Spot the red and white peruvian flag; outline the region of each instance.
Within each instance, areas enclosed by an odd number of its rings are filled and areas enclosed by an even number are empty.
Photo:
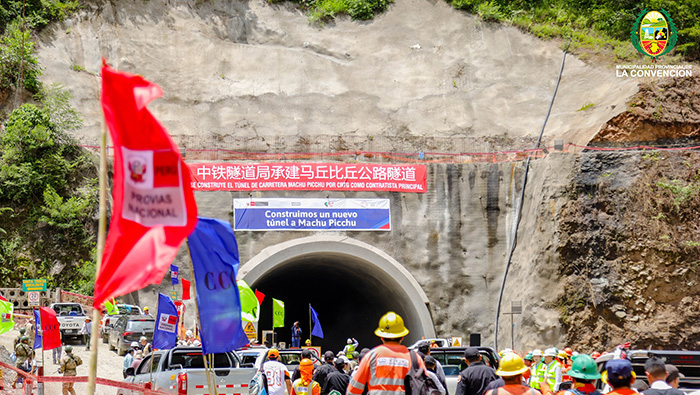
[[[99,308],[104,301],[142,288],[151,284],[160,283],[185,238],[194,230],[197,220],[197,209],[190,183],[190,175],[177,147],[165,129],[145,106],[163,94],[161,88],[139,76],[113,70],[103,60],[102,77],[102,105],[105,118],[114,146],[113,211],[101,267],[95,283],[94,307]]]

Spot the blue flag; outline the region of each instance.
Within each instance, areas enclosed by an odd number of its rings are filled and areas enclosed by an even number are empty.
[[[318,313],[309,305],[312,320],[313,324],[313,328],[310,335],[315,336],[320,338],[324,338],[324,336],[322,328],[320,322],[318,318]]]
[[[236,279],[239,266],[239,257],[236,239],[229,223],[220,220],[200,217],[197,226],[188,239],[190,254],[193,265],[196,288],[196,294],[201,326],[201,339],[204,354],[220,353],[230,351],[248,344],[248,340],[243,329],[241,318],[241,303]]]
[[[152,345],[154,349],[170,349],[176,346],[177,342],[178,314],[176,306],[169,297],[159,292],[157,316]]]
[[[33,349],[41,348],[42,346],[41,324],[40,311],[39,309],[35,309],[33,310],[35,325],[35,336],[34,340]]]
[[[172,285],[177,285],[179,282],[179,275],[178,266],[174,265],[171,264],[170,268],[171,278]]]

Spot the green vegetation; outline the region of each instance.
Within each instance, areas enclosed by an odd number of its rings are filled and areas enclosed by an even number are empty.
[[[12,112],[4,125],[4,132],[0,134],[0,222],[2,226],[0,242],[0,287],[16,287],[23,278],[48,278],[50,286],[59,286],[70,289],[87,291],[94,278],[94,264],[92,272],[65,269],[86,265],[94,257],[97,202],[97,172],[93,157],[75,144],[66,132],[82,127],[82,121],[70,104],[70,95],[59,86],[55,85],[41,91],[35,98],[40,104],[23,104]]]
[[[585,111],[593,107],[594,107],[594,103],[587,103],[577,110],[578,111]]]
[[[377,14],[383,12],[393,0],[293,0],[308,12],[310,22],[321,23],[332,20],[338,15],[345,14],[356,20],[366,20],[371,19]],[[267,0],[274,3],[281,0]]]
[[[652,0],[645,2],[633,0],[460,0],[448,0],[453,7],[477,14],[484,20],[503,22],[517,26],[541,38],[572,38],[571,50],[584,56],[610,54],[618,60],[630,60],[638,56],[630,41],[630,32],[637,17],[645,7],[650,10],[666,9],[678,29],[679,37],[675,52],[692,60],[700,60],[700,17],[700,1]]]
[[[70,13],[78,9],[79,5],[78,0],[3,0],[0,4],[0,93],[23,87],[32,93],[38,93],[41,87],[38,78],[41,74],[34,48],[35,44],[31,39],[31,31],[40,29],[53,21],[60,20]]]

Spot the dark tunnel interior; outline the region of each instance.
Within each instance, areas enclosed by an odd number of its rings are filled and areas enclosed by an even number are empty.
[[[397,282],[385,272],[374,265],[358,258],[339,255],[333,256],[325,255],[301,256],[280,265],[250,286],[264,293],[265,299],[262,304],[258,332],[271,329],[272,321],[272,297],[285,302],[285,328],[275,328],[276,341],[284,341],[291,347],[291,328],[294,321],[299,321],[303,332],[301,344],[309,337],[310,327],[309,303],[318,314],[325,338],[312,337],[312,345],[321,347],[323,351],[331,350],[337,353],[345,346],[347,338],[354,337],[359,341],[358,351],[365,347],[372,348],[381,342],[374,332],[382,315],[388,311],[394,311],[402,316],[407,327],[411,328],[411,318],[415,315],[410,306],[405,291],[401,289]],[[419,327],[417,323],[403,344],[410,345],[413,340],[420,338]]]

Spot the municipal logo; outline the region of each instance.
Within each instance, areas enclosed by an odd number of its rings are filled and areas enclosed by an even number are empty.
[[[672,50],[675,46],[678,38],[677,30],[673,21],[665,10],[655,11],[649,11],[645,8],[639,15],[631,31],[631,40],[635,48],[641,53],[652,58],[652,62],[656,62],[656,59]]]

